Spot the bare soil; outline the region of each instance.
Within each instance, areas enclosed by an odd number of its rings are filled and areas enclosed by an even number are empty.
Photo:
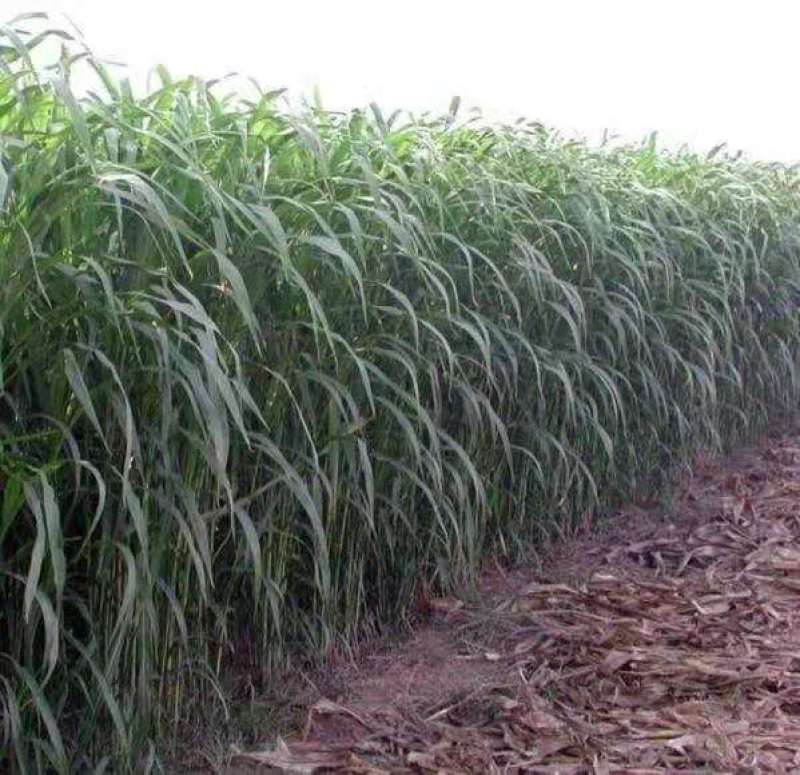
[[[405,642],[365,658],[361,666],[341,669],[336,696],[321,696],[310,706],[304,732],[270,750],[251,751],[235,757],[234,766],[296,773],[505,772],[553,773],[748,772],[800,772],[800,429],[771,434],[760,443],[721,461],[699,456],[690,475],[676,485],[669,510],[632,506],[601,525],[590,525],[550,547],[545,565],[511,572],[496,568],[486,573],[479,602],[468,604],[452,599],[431,601],[434,616]]]

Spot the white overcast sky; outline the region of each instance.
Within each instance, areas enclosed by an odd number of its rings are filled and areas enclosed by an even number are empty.
[[[487,116],[508,119],[523,116],[596,138],[604,128],[636,140],[656,129],[664,141],[706,149],[723,141],[758,158],[800,162],[800,4],[795,0],[489,0],[220,0],[198,0],[0,0],[0,23],[20,13],[40,10],[65,13],[77,24],[97,56],[126,62],[139,76],[161,62],[177,75],[190,73],[211,78],[234,71],[253,76],[266,87],[286,87],[297,96],[319,88],[326,108],[347,109],[375,100],[388,111],[398,108],[444,112],[453,95],[460,95],[464,106],[479,106]]]

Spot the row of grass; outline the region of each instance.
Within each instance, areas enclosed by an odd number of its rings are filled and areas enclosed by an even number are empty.
[[[142,97],[65,34],[32,17],[4,27],[0,40],[0,768],[66,773],[91,766],[115,772],[159,762],[165,740],[211,711],[226,712],[231,670],[260,688],[300,655],[323,654],[371,627],[401,620],[415,595],[469,589],[487,553],[514,558],[544,531],[650,487],[698,447],[721,448],[796,406],[799,385],[800,177],[796,170],[728,156],[660,151],[655,143],[597,148],[567,140],[533,122],[499,127],[459,120],[455,109],[442,119],[384,116],[375,108],[344,113],[282,109],[275,93],[225,97],[224,86],[169,78]],[[69,84],[76,69],[95,73],[96,90],[78,98]],[[36,51],[56,39],[65,43],[62,59],[45,67]]]

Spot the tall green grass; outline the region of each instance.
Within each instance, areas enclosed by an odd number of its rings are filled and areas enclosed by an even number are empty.
[[[655,144],[598,148],[566,140],[534,123],[495,127],[460,120],[455,108],[442,119],[387,117],[374,108],[340,115],[313,108],[288,112],[267,92],[247,102],[198,79],[170,80],[141,98],[63,33],[30,18],[5,27],[0,43],[0,767],[65,773],[91,765],[118,771],[157,760],[161,738],[229,700],[223,676],[231,669],[267,681],[295,655],[323,652],[368,625],[400,618],[417,592],[469,587],[486,553],[516,554],[543,529],[657,484],[659,474],[701,445],[718,448],[797,406],[800,333],[800,177],[795,170],[727,156],[658,151]],[[93,68],[98,92],[78,99],[70,88],[70,71]],[[68,46],[59,62],[47,67],[34,57],[56,35]]]

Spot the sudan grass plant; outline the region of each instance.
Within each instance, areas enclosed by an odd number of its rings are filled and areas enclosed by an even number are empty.
[[[71,771],[92,765],[117,771],[158,762],[161,740],[229,699],[225,675],[233,667],[265,682],[298,655],[322,653],[367,625],[400,618],[421,587],[434,592],[467,587],[489,551],[514,555],[548,525],[618,501],[700,446],[721,447],[795,407],[798,396],[800,205],[797,171],[727,156],[661,152],[654,144],[597,148],[563,139],[535,123],[493,127],[458,119],[456,107],[442,119],[282,109],[274,92],[247,100],[195,79],[174,81],[162,70],[160,87],[140,97],[66,34],[33,17],[5,26],[0,41],[0,713],[3,765],[22,771]],[[96,73],[97,90],[78,99],[69,75],[79,67]],[[66,46],[59,61],[45,67],[36,51],[56,39]]]

